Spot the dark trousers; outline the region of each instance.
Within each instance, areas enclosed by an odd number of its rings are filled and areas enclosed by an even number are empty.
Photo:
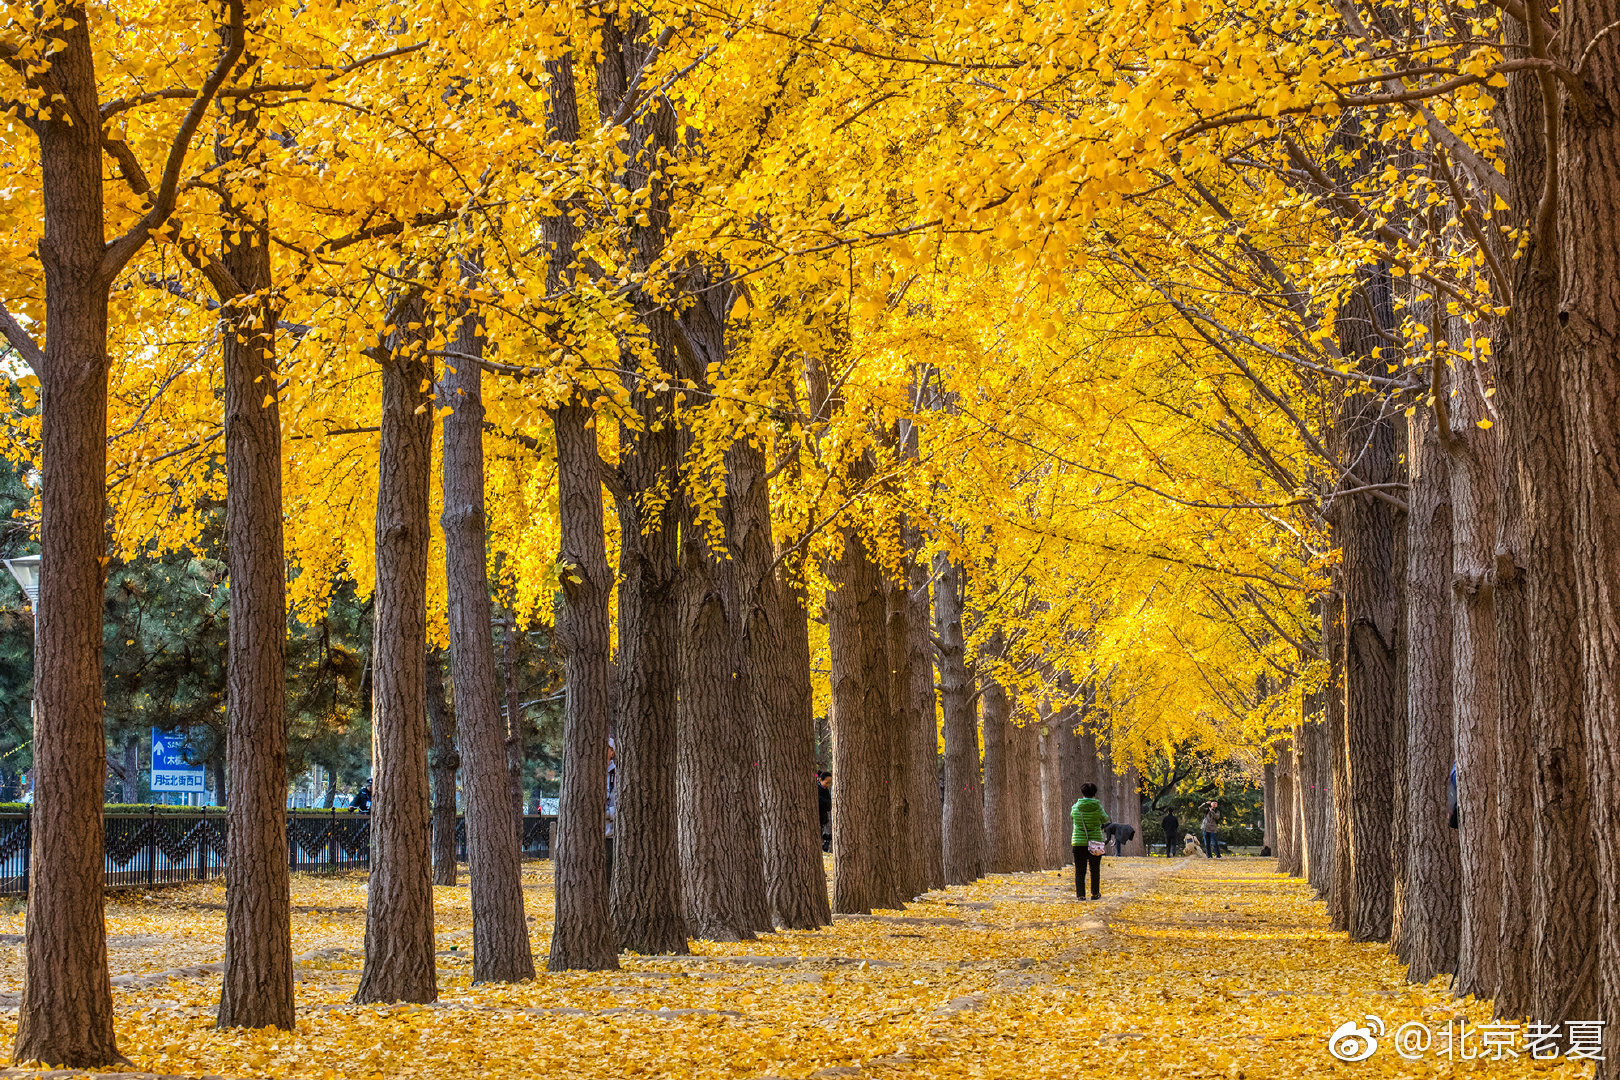
[[[1091,880],[1091,895],[1094,899],[1100,897],[1100,874],[1102,855],[1090,855],[1088,845],[1080,845],[1072,847],[1074,859],[1077,898],[1085,898],[1085,878],[1088,866]]]
[[[1173,857],[1175,853],[1175,847],[1178,841],[1173,829],[1165,832],[1164,837],[1167,857]]]
[[[1220,858],[1220,847],[1218,833],[1205,830],[1202,834],[1203,846],[1206,857]]]

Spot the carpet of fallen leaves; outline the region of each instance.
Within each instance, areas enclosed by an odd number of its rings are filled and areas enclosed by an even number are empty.
[[[223,886],[217,883],[110,897],[107,918],[120,1046],[138,1070],[152,1073],[326,1080],[504,1078],[1003,1077],[1007,1078],[1150,1077],[1440,1076],[1461,1072],[1493,1076],[1579,1077],[1590,1067],[1561,1061],[1477,1060],[1460,1065],[1436,1054],[1406,1062],[1385,1041],[1367,1061],[1341,1064],[1327,1053],[1328,1034],[1345,1021],[1377,1015],[1391,1032],[1410,1021],[1442,1027],[1455,1016],[1488,1020],[1484,1006],[1453,999],[1442,981],[1411,987],[1385,947],[1353,944],[1332,931],[1304,884],[1275,874],[1271,859],[1106,859],[1104,902],[1075,903],[1070,871],[1009,875],[933,893],[900,911],[841,918],[824,931],[778,933],[745,943],[695,942],[691,957],[625,957],[620,972],[556,974],[522,985],[470,985],[470,911],[466,885],[435,889],[441,1001],[433,1006],[357,1006],[348,1002],[360,975],[365,875],[295,875],[293,930],[298,977],[298,1030],[219,1032],[212,1027],[223,941]],[[8,1048],[15,1030],[23,915],[0,916],[0,1031]],[[549,863],[529,865],[525,882],[536,956],[545,957],[552,900]]]

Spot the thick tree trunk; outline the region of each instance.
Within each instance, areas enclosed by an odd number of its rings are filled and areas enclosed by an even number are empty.
[[[900,907],[903,900],[896,873],[891,798],[900,741],[891,703],[885,602],[880,569],[870,553],[866,539],[854,528],[844,528],[842,554],[826,568],[832,590],[826,604],[832,673],[830,718],[834,743],[832,827],[834,871],[832,911],[853,914]]]
[[[1580,959],[1583,966],[1559,981],[1562,994],[1537,993],[1538,1013],[1559,1002],[1567,1019],[1612,1016],[1620,1003],[1620,811],[1620,637],[1620,434],[1615,423],[1620,411],[1620,132],[1613,109],[1620,100],[1620,44],[1611,32],[1620,20],[1615,0],[1601,0],[1561,10],[1561,51],[1569,58],[1585,42],[1578,66],[1593,105],[1583,111],[1566,101],[1557,217],[1560,258],[1557,355],[1574,488],[1574,564],[1583,661],[1584,762],[1565,757],[1564,767],[1585,766],[1590,786],[1590,834],[1594,839],[1601,905],[1586,914],[1584,952],[1558,954],[1565,963]],[[1602,984],[1589,991],[1579,978],[1595,956]],[[1597,1075],[1610,1078],[1620,1071],[1612,1045]],[[1586,847],[1577,832],[1565,838],[1573,846]],[[1537,865],[1537,873],[1557,873],[1557,865]],[[1584,904],[1584,896],[1563,898]]]
[[[748,940],[773,927],[762,869],[763,855],[759,816],[759,783],[742,632],[741,597],[735,562],[712,547],[697,508],[689,500],[683,508],[679,586],[680,622],[680,686],[678,715],[679,837],[687,931],[695,938],[720,941]],[[732,521],[729,500],[717,510],[723,523]]]
[[[368,888],[364,967],[354,1000],[361,1003],[402,1001],[429,1002],[437,999],[430,849],[425,668],[427,566],[431,535],[429,500],[432,440],[431,368],[421,355],[425,334],[400,333],[382,367],[383,394],[376,529],[373,653],[373,797],[370,820],[371,875]],[[426,320],[419,301],[410,302],[411,313],[396,315],[398,322]]]
[[[1040,746],[1041,766],[1041,800],[1043,812],[1043,868],[1057,868],[1066,865],[1071,857],[1072,822],[1068,811],[1074,800],[1067,797],[1066,777],[1069,770],[1069,759],[1074,749],[1074,734],[1065,722],[1069,715],[1067,705],[1054,710],[1049,709],[1042,717]]]
[[[426,661],[426,700],[430,737],[429,763],[431,795],[431,845],[434,886],[455,886],[458,880],[457,823],[457,774],[460,764],[456,740],[456,718],[448,699],[444,678],[445,655],[441,649],[430,649]]]
[[[782,929],[815,929],[832,921],[822,855],[815,771],[813,701],[806,615],[796,593],[777,569],[764,452],[745,437],[727,451],[728,477],[734,522],[728,539],[742,591],[741,627],[754,760],[758,761],[763,869],[771,919]]]
[[[1392,713],[1400,703],[1396,701],[1397,596],[1393,575],[1396,517],[1391,505],[1365,493],[1341,498],[1337,533],[1343,554],[1341,586],[1345,604],[1345,799],[1336,803],[1348,826],[1348,893],[1345,913],[1351,941],[1385,941],[1390,936],[1393,896],[1390,793],[1393,786]],[[1345,446],[1361,448],[1356,460],[1360,477],[1369,485],[1394,482],[1395,440],[1394,423],[1384,415],[1377,399],[1364,395],[1348,400],[1343,420]],[[1376,310],[1364,301],[1352,304],[1355,315],[1340,317],[1339,339],[1347,354],[1372,357],[1376,327],[1387,327],[1387,278],[1377,273],[1365,285],[1377,299]]]
[[[638,387],[632,388],[644,429],[620,440],[626,448],[620,467],[630,498],[618,502],[621,530],[616,718],[618,788],[616,802],[612,905],[613,926],[622,947],[640,954],[685,954],[689,951],[682,905],[678,838],[677,761],[678,623],[676,590],[679,565],[679,490],[677,432],[670,414],[672,394]],[[654,341],[669,340],[655,331]]]
[[[902,567],[905,580],[885,583],[891,702],[898,731],[894,804],[897,882],[903,898],[914,898],[943,883],[941,815],[937,745],[937,715],[933,685],[930,631],[929,576],[918,560],[920,533],[908,522],[902,522],[901,533],[906,552]]]
[[[968,884],[983,875],[984,813],[975,695],[966,662],[962,619],[966,584],[965,573],[943,553],[935,556],[934,621],[945,760],[943,858],[945,879],[948,884]]]
[[[988,672],[980,672],[983,755],[983,792],[984,872],[989,873],[1006,873],[1014,870],[1015,809],[1012,788],[1015,776],[1010,758],[1011,700],[1002,685]],[[999,655],[1003,643],[998,630],[984,648],[989,656]]]
[[[1029,709],[1024,709],[1019,718],[1022,722],[1014,730],[1018,769],[1015,791],[1020,825],[1018,852],[1018,864],[1021,870],[1030,871],[1042,868],[1045,864],[1044,811],[1041,802],[1040,728],[1038,717]]]
[[[1517,421],[1512,397],[1521,378],[1515,373],[1523,362],[1515,349],[1511,319],[1495,329],[1493,355],[1499,449],[1495,478],[1498,509],[1491,585],[1496,656],[1497,841],[1500,846],[1501,877],[1496,1017],[1514,1020],[1528,1015],[1531,1007],[1532,963],[1535,953],[1532,919],[1532,877],[1524,868],[1534,865],[1536,826],[1526,826],[1523,815],[1527,799],[1533,806],[1535,783],[1535,740],[1533,736],[1526,585],[1527,540],[1524,532],[1519,480]],[[1506,96],[1523,96],[1522,86]]]
[[[1457,990],[1486,999],[1497,991],[1502,864],[1498,826],[1496,680],[1495,633],[1490,573],[1494,562],[1496,503],[1495,497],[1496,433],[1475,426],[1485,415],[1485,398],[1466,360],[1454,360],[1450,401],[1455,423],[1448,447],[1451,497],[1454,510],[1451,574],[1453,687],[1453,710],[1460,813],[1457,837],[1461,854],[1461,939],[1456,971]]]
[[[1407,798],[1396,810],[1409,821],[1403,960],[1413,981],[1422,982],[1455,969],[1459,947],[1458,836],[1448,825],[1447,780],[1453,760],[1453,650],[1451,581],[1453,512],[1447,460],[1435,422],[1428,416],[1410,426],[1408,544],[1406,595],[1409,687],[1406,724]]]
[[[562,780],[553,856],[555,872],[555,921],[547,967],[551,971],[617,969],[617,949],[609,915],[609,884],[605,845],[610,642],[609,597],[614,577],[606,556],[602,496],[593,409],[577,399],[553,410],[558,460],[558,490],[561,543],[559,563],[563,600],[557,619],[557,639],[565,658],[566,697]]]
[[[463,306],[455,341],[456,358],[446,362],[440,402],[451,410],[443,420],[443,515],[449,632],[462,762],[473,939],[473,982],[515,982],[535,977],[523,897],[521,859],[521,802],[515,816],[495,659],[487,568],[482,386],[483,322],[471,304]],[[463,270],[476,274],[480,266],[470,259]]]
[[[34,804],[31,821],[31,878],[25,936],[26,974],[19,1012],[14,1060],[72,1067],[104,1067],[118,1062],[106,950],[102,895],[105,752],[102,706],[102,635],[108,298],[109,280],[103,277],[103,165],[99,131],[94,123],[72,122],[69,112],[94,118],[99,108],[88,17],[82,4],[59,5],[52,34],[64,43],[50,58],[50,77],[69,107],[55,118],[37,120],[44,214],[39,254],[45,277],[47,334],[41,382],[42,471],[50,480],[41,486],[41,590],[35,614]]]
[[[1276,816],[1273,852],[1277,859],[1279,871],[1292,875],[1300,874],[1300,846],[1292,808],[1295,802],[1299,760],[1294,739],[1279,748],[1274,770],[1275,786],[1272,811]]]
[[[285,575],[282,523],[281,439],[274,340],[277,308],[271,297],[270,237],[267,222],[257,218],[253,227],[225,231],[222,261],[242,295],[222,297],[227,320],[222,339],[225,414],[227,575],[230,583],[226,752],[228,773],[227,890],[225,966],[217,1023],[221,1027],[294,1027],[294,999],[285,805],[287,757],[284,652],[286,632]],[[222,164],[231,161],[256,139],[257,114],[241,109],[218,154]],[[245,207],[229,207],[234,212],[253,213]]]

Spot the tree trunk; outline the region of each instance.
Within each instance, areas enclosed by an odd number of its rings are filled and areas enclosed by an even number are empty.
[[[73,122],[67,111],[34,123],[39,142],[44,218],[39,253],[46,283],[46,338],[40,382],[42,472],[50,481],[41,486],[41,587],[35,615],[34,805],[31,820],[31,877],[25,934],[26,974],[19,1011],[14,1060],[75,1068],[108,1066],[120,1061],[113,1024],[102,894],[105,757],[102,681],[103,554],[105,532],[108,279],[103,276],[103,165],[99,131],[94,123]],[[50,77],[72,113],[93,118],[99,111],[89,23],[83,4],[60,4],[52,34],[64,43],[50,57]]]
[[[1074,744],[1073,732],[1065,724],[1069,707],[1063,705],[1055,710],[1048,709],[1042,717],[1040,744],[1041,770],[1041,800],[1043,812],[1043,868],[1058,868],[1066,865],[1071,856],[1072,823],[1068,812],[1073,799],[1068,799],[1065,781]]]
[[[938,786],[937,715],[933,686],[930,636],[929,575],[918,560],[921,543],[920,532],[908,521],[902,521],[900,532],[905,551],[902,563],[903,581],[886,583],[886,609],[891,701],[897,727],[894,834],[896,847],[896,871],[902,898],[914,898],[942,883],[942,818]]]
[[[1390,937],[1393,897],[1390,794],[1393,784],[1391,730],[1396,701],[1397,594],[1393,575],[1396,521],[1394,508],[1368,493],[1340,497],[1336,535],[1342,546],[1341,586],[1345,613],[1345,697],[1346,799],[1336,800],[1340,816],[1348,822],[1348,893],[1345,913],[1351,941],[1384,941]],[[1365,484],[1392,483],[1395,478],[1395,430],[1378,397],[1362,394],[1347,397],[1342,416],[1342,446],[1356,449],[1357,474]],[[1340,315],[1337,335],[1345,354],[1359,358],[1363,366],[1374,367],[1379,330],[1391,326],[1387,271],[1365,274],[1365,299],[1360,293]]]
[[[371,872],[368,891],[364,965],[355,1000],[360,1003],[404,1001],[423,1003],[437,999],[430,846],[425,667],[427,566],[431,535],[429,500],[432,440],[431,368],[421,355],[426,333],[400,331],[382,368],[383,393],[376,530],[373,653],[373,798],[370,819]],[[420,301],[410,301],[394,320],[426,322]]]
[[[1329,692],[1326,705],[1327,739],[1331,785],[1331,823],[1333,855],[1327,893],[1327,903],[1331,929],[1343,932],[1349,929],[1350,906],[1350,787],[1345,726],[1346,632],[1342,594],[1336,588],[1323,598],[1323,639],[1330,666]],[[1334,570],[1335,585],[1342,575]]]
[[[1040,725],[1038,716],[1027,708],[1022,710],[1021,723],[1014,728],[1014,738],[1017,751],[1018,775],[1015,793],[1019,810],[1020,832],[1018,848],[1018,864],[1021,870],[1031,871],[1043,868],[1045,863],[1044,814],[1041,799]]]
[[[983,754],[983,790],[984,872],[989,873],[1006,873],[1013,870],[1014,808],[1011,786],[1014,780],[1009,746],[1011,701],[1003,686],[986,670],[980,674]],[[999,655],[1004,643],[999,629],[985,647],[987,658]]]
[[[902,900],[894,865],[893,819],[890,808],[899,742],[890,695],[885,603],[880,569],[871,555],[865,538],[852,527],[843,529],[843,553],[827,567],[831,590],[826,603],[832,674],[830,718],[834,743],[832,809],[834,874],[832,911],[853,914],[901,907]],[[858,470],[857,483],[866,479],[870,463]]]
[[[1281,844],[1276,820],[1277,790],[1280,781],[1278,768],[1287,769],[1283,756],[1288,752],[1279,744],[1273,760],[1265,762],[1262,774],[1262,844],[1282,863]]]
[[[475,308],[467,303],[462,309],[455,341],[458,357],[446,363],[440,403],[450,408],[443,421],[443,510],[440,523],[444,536],[449,631],[466,803],[466,824],[473,941],[473,982],[515,982],[534,978],[535,968],[524,907],[521,861],[521,790],[515,815],[495,659],[487,566],[482,386],[483,324]],[[480,263],[469,258],[462,269],[471,276],[481,271]]]
[[[565,658],[566,700],[562,783],[555,834],[555,921],[547,967],[550,971],[618,969],[617,947],[609,917],[609,886],[605,845],[610,642],[609,595],[614,577],[606,555],[598,452],[592,407],[576,399],[553,410],[557,447],[561,548],[558,565],[564,599],[557,617],[557,639]]]
[[[966,575],[943,552],[935,556],[934,630],[943,724],[944,755],[943,860],[945,879],[948,884],[967,884],[983,876],[984,812],[975,698],[966,662],[962,616],[965,599]]]
[[[1408,544],[1406,596],[1409,687],[1406,756],[1409,776],[1406,801],[1397,811],[1408,819],[1409,855],[1406,864],[1405,960],[1409,979],[1419,983],[1455,969],[1459,944],[1459,861],[1457,836],[1448,825],[1447,781],[1453,760],[1453,649],[1451,581],[1453,512],[1447,459],[1432,417],[1410,425]]]
[[[456,743],[456,718],[448,700],[444,679],[444,655],[442,650],[430,648],[426,663],[426,704],[430,730],[431,841],[433,883],[437,886],[456,886],[458,878],[457,825],[457,774],[460,764]]]
[[[1279,748],[1274,769],[1275,787],[1272,797],[1272,813],[1277,814],[1272,849],[1277,859],[1279,872],[1297,876],[1299,872],[1299,842],[1291,810],[1296,798],[1295,789],[1297,781],[1299,756],[1296,751],[1297,740],[1291,740]]]
[[[677,432],[671,415],[672,393],[637,386],[632,390],[644,429],[629,436],[621,428],[621,474],[630,497],[617,503],[621,528],[616,718],[618,787],[616,802],[612,905],[613,928],[623,949],[642,954],[688,954],[681,892],[677,786],[678,613],[676,595],[679,558],[679,489]],[[654,329],[654,342],[668,341],[668,337]],[[653,319],[668,319],[662,311],[650,314]]]
[[[525,759],[523,710],[521,705],[520,668],[520,653],[522,638],[515,610],[507,609],[502,614],[503,627],[502,678],[504,706],[506,768],[510,802],[515,816],[520,823],[524,813],[524,793],[523,774]]]
[[[1459,992],[1489,999],[1496,994],[1502,866],[1498,831],[1495,691],[1496,669],[1493,604],[1489,576],[1494,560],[1496,505],[1494,483],[1497,434],[1475,426],[1485,415],[1485,400],[1467,361],[1458,358],[1453,364],[1451,403],[1455,424],[1447,447],[1454,518],[1451,568],[1453,711],[1460,814],[1457,838],[1461,854],[1461,934],[1455,981]]]
[[[228,805],[225,969],[217,1026],[294,1028],[294,998],[285,807],[287,755],[284,653],[286,622],[280,427],[274,333],[279,311],[273,298],[269,224],[262,214],[262,183],[251,179],[244,185],[228,171],[222,174],[227,192],[246,185],[250,198],[226,200],[225,213],[238,221],[223,233],[222,261],[235,287],[215,283],[227,322],[222,339],[225,414],[227,575],[230,583],[226,757],[231,786],[222,796]],[[236,109],[215,153],[220,166],[259,165],[259,112],[253,108]]]
[[[1564,102],[1557,213],[1559,254],[1557,357],[1570,470],[1574,478],[1572,560],[1576,574],[1578,623],[1583,651],[1582,694],[1584,741],[1578,761],[1574,739],[1549,739],[1547,749],[1562,751],[1563,761],[1547,756],[1546,775],[1572,781],[1578,768],[1589,778],[1590,823],[1563,836],[1566,846],[1582,849],[1580,866],[1568,867],[1567,856],[1536,866],[1537,876],[1574,868],[1580,875],[1576,888],[1560,881],[1560,905],[1543,909],[1562,933],[1580,934],[1582,946],[1555,951],[1564,975],[1537,989],[1537,1015],[1568,1019],[1612,1015],[1620,1003],[1620,797],[1620,676],[1614,664],[1620,649],[1620,499],[1620,433],[1615,429],[1620,400],[1620,135],[1613,110],[1620,97],[1620,44],[1611,32],[1620,21],[1615,0],[1600,0],[1561,11],[1560,48],[1567,58],[1586,42],[1577,64],[1592,105],[1583,110]],[[1603,883],[1596,906],[1588,900],[1585,850],[1589,836],[1595,839],[1597,881]],[[1528,361],[1542,370],[1525,381],[1545,385],[1546,352]],[[1612,1077],[1620,1068],[1611,1047],[1598,1077]],[[1594,966],[1601,974],[1601,986],[1587,988],[1584,974]],[[1581,931],[1563,920],[1564,913],[1581,918]],[[1564,822],[1537,820],[1549,830]],[[1538,600],[1532,576],[1531,610]]]
[[[1514,403],[1523,362],[1514,341],[1522,309],[1498,324],[1493,335],[1493,360],[1499,442],[1495,478],[1498,509],[1491,581],[1496,656],[1497,832],[1502,867],[1497,992],[1494,1004],[1496,1017],[1513,1020],[1529,1015],[1532,1004],[1532,962],[1536,952],[1532,922],[1532,877],[1524,869],[1534,865],[1536,827],[1527,827],[1523,817],[1526,798],[1534,805],[1535,765],[1528,612],[1526,594],[1528,550],[1519,484],[1519,426]],[[1508,91],[1498,97],[1498,110],[1525,98],[1525,80],[1514,75]],[[1509,148],[1525,141],[1522,133],[1509,137]],[[1531,77],[1529,91],[1540,96]]]
[[[683,508],[679,586],[680,622],[680,689],[678,715],[679,837],[687,930],[695,938],[720,941],[748,940],[773,927],[762,869],[763,855],[759,817],[759,788],[742,632],[741,598],[735,563],[712,547],[698,507],[688,501]],[[731,521],[730,505],[725,503],[717,510],[722,523]]]
[[[764,877],[772,921],[786,929],[814,929],[831,923],[831,915],[822,854],[815,771],[813,701],[806,615],[797,595],[778,569],[772,535],[769,494],[763,450],[744,437],[727,451],[728,477],[734,522],[729,540],[742,590],[741,626],[754,760],[759,762],[760,814]]]

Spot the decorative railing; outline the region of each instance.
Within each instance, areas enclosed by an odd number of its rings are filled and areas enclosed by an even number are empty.
[[[223,812],[183,811],[154,807],[143,813],[106,813],[103,885],[108,888],[146,887],[199,881],[224,875],[226,855],[227,819]],[[287,857],[290,870],[303,871],[369,868],[369,814],[334,811],[294,811],[287,814]],[[0,896],[19,896],[27,894],[30,866],[31,812],[0,812]],[[548,857],[552,816],[525,815],[522,835],[524,855]],[[457,819],[457,853],[465,857],[465,821]]]

